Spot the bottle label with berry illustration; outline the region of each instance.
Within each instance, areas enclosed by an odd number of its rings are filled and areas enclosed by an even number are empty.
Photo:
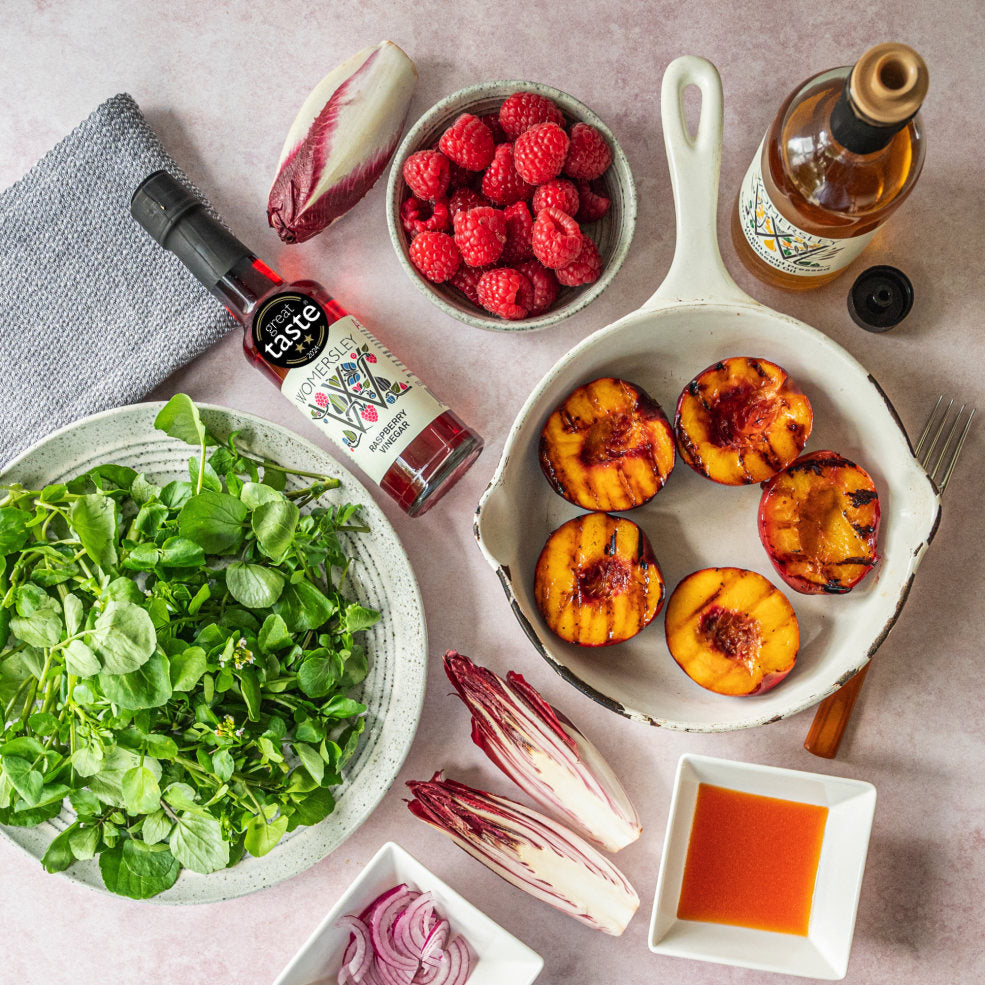
[[[874,232],[848,238],[839,239],[816,236],[801,229],[782,215],[768,194],[762,175],[763,144],[761,144],[743,181],[738,198],[739,221],[747,242],[758,257],[780,272],[808,277],[826,274],[839,270],[851,263],[872,239]]]
[[[434,397],[420,381],[351,315],[330,323],[325,344],[315,359],[289,370],[282,383],[282,392],[335,442],[348,450],[353,460],[372,480],[379,483],[400,453],[432,422],[449,408]]]

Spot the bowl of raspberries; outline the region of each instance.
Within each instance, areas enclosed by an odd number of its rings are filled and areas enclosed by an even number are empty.
[[[635,227],[637,210],[635,186],[626,157],[606,125],[580,101],[550,86],[520,81],[496,81],[471,86],[442,99],[410,129],[395,156],[387,193],[388,226],[398,258],[419,289],[443,311],[468,324],[490,330],[528,330],[550,326],[584,308],[609,285],[627,254]]]

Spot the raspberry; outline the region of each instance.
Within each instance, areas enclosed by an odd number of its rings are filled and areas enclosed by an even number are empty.
[[[458,188],[452,195],[448,202],[449,215],[453,220],[456,213],[464,209],[466,210],[490,204],[487,200],[472,188]]]
[[[378,413],[374,406],[365,406],[360,413],[361,413],[362,418],[368,422],[376,422],[378,419]]]
[[[481,187],[483,194],[495,204],[505,206],[518,201],[527,200],[533,193],[533,187],[523,180],[517,172],[514,164],[512,144],[501,144],[496,148],[493,160],[483,175]]]
[[[504,265],[510,266],[533,256],[531,240],[533,221],[525,202],[517,202],[506,208],[503,213],[507,223],[507,238],[500,261]]]
[[[503,143],[508,139],[500,123],[498,112],[481,116],[480,120],[485,124],[492,134],[496,144]]]
[[[547,182],[539,186],[535,192],[532,201],[532,207],[535,215],[547,207],[556,207],[574,218],[579,209],[579,192],[573,182],[563,179],[555,179]]]
[[[457,190],[463,188],[471,188],[481,176],[477,172],[468,170],[454,162],[449,162],[450,168],[449,191]]]
[[[499,121],[507,138],[513,141],[526,130],[538,123],[551,122],[563,128],[564,119],[560,111],[550,99],[537,94],[526,92],[518,92],[508,97],[501,106],[499,113]]]
[[[409,252],[410,258],[415,267],[431,282],[440,283],[451,278],[460,265],[461,255],[452,237],[446,233],[441,232],[425,231],[416,236],[410,244]]]
[[[485,272],[483,268],[472,267],[462,264],[448,283],[463,293],[475,306],[480,306],[477,288],[478,281]]]
[[[433,201],[445,195],[449,184],[450,175],[448,159],[439,151],[431,150],[423,150],[410,155],[403,164],[403,176],[413,195],[420,199]]]
[[[577,256],[567,264],[555,270],[559,283],[566,286],[577,286],[592,283],[599,278],[602,268],[602,261],[596,245],[590,237],[584,235],[581,249]]]
[[[401,205],[401,219],[403,227],[409,235],[414,236],[425,231],[444,231],[450,226],[450,211],[448,201],[444,199],[439,199],[433,203],[422,201],[414,197],[410,197]]]
[[[545,266],[556,269],[567,264],[577,257],[582,245],[582,236],[578,225],[572,217],[556,208],[550,207],[540,212],[533,225],[532,240],[533,253]]]
[[[514,144],[514,164],[521,177],[530,184],[538,185],[551,180],[559,175],[564,165],[569,143],[568,135],[555,123],[542,123],[534,125],[517,138]]]
[[[528,278],[533,288],[533,302],[528,312],[530,316],[541,314],[548,310],[556,299],[559,291],[559,284],[554,272],[544,266],[536,260],[527,260],[516,265],[515,269]]]
[[[439,149],[452,161],[471,171],[481,171],[489,165],[493,157],[495,146],[492,134],[486,126],[474,115],[465,113],[459,116],[452,125],[444,132],[439,141]]]
[[[593,222],[602,218],[608,211],[610,207],[610,199],[594,190],[588,181],[580,180],[578,184],[579,206],[575,217],[580,222]]]
[[[502,253],[507,239],[507,220],[503,212],[488,206],[481,206],[470,210],[458,212],[454,219],[454,240],[466,264],[475,267],[487,266],[497,261]]]
[[[576,123],[569,132],[570,145],[564,167],[564,173],[573,178],[590,180],[599,177],[612,162],[612,153],[602,134],[595,127],[582,123]]]
[[[533,301],[533,288],[529,280],[516,270],[509,268],[498,268],[483,273],[478,282],[477,291],[480,304],[489,311],[506,319],[515,320],[525,318]]]

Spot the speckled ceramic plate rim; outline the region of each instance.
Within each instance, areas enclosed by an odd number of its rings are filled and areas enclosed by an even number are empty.
[[[515,333],[542,329],[558,323],[582,310],[602,293],[613,280],[625,259],[633,239],[637,219],[638,205],[635,184],[627,157],[611,130],[589,107],[568,93],[545,84],[519,80],[495,80],[468,86],[443,98],[422,115],[407,133],[395,154],[388,179],[386,202],[387,222],[393,247],[404,270],[421,293],[448,315],[471,326],[491,331]],[[615,250],[609,259],[600,279],[556,309],[534,318],[510,321],[456,307],[450,304],[423,278],[410,261],[403,246],[399,220],[399,194],[402,180],[401,163],[418,144],[422,135],[453,108],[463,108],[485,98],[502,98],[517,91],[528,91],[552,99],[571,115],[593,126],[603,134],[613,151],[613,169],[617,173],[624,200],[622,221]]]
[[[342,785],[334,789],[337,811],[315,826],[298,828],[262,859],[247,856],[237,865],[206,876],[184,870],[173,888],[149,901],[172,904],[216,902],[255,892],[300,873],[332,853],[372,812],[395,780],[413,741],[423,705],[427,667],[426,623],[419,588],[408,558],[393,527],[361,482],[324,450],[279,425],[247,413],[200,402],[203,419],[219,434],[241,430],[245,446],[282,464],[318,470],[343,480],[338,494],[329,492],[318,502],[358,502],[372,531],[352,540],[353,555],[361,563],[352,567],[354,593],[358,601],[381,608],[385,618],[366,634],[372,667],[364,687],[372,720]],[[153,429],[153,421],[163,402],[130,405],[93,415],[54,431],[3,467],[0,481],[33,476],[38,483],[77,473],[77,462],[83,468],[113,458],[124,465],[130,448],[154,455],[160,474],[180,475],[192,449]],[[34,828],[0,826],[0,835],[38,859],[51,839],[74,815],[67,807],[58,818]],[[106,893],[95,860],[76,863],[60,876]],[[382,597],[373,590],[383,573],[377,565],[385,561],[387,568]]]

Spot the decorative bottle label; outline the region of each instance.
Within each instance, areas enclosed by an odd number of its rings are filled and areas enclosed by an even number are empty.
[[[747,241],[756,255],[780,272],[807,277],[826,274],[841,269],[851,263],[872,239],[875,231],[854,237],[838,239],[817,236],[800,229],[781,214],[769,196],[762,178],[763,145],[761,144],[743,180],[738,202],[740,224]]]
[[[420,381],[351,315],[332,322],[314,299],[298,291],[287,291],[266,300],[253,319],[254,343],[266,360],[289,370],[281,385],[282,393],[322,429],[331,440],[349,451],[355,463],[375,482],[380,483],[395,460],[426,427],[449,408],[434,397]]]

